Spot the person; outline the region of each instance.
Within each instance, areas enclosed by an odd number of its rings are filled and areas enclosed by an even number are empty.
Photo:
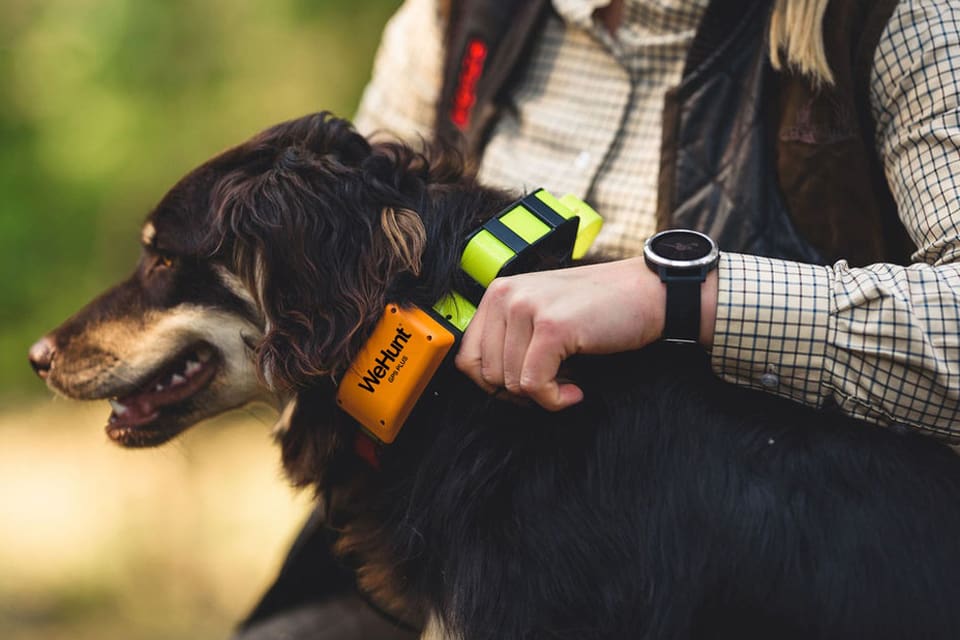
[[[960,434],[960,195],[954,171],[960,160],[960,10],[947,0],[656,0],[530,0],[526,2],[406,0],[388,25],[354,123],[373,137],[460,140],[483,183],[519,191],[544,187],[555,193],[573,193],[590,203],[606,220],[592,251],[613,261],[494,280],[463,339],[456,365],[483,388],[525,396],[554,411],[583,398],[575,383],[557,379],[561,361],[575,353],[605,353],[638,348],[661,338],[666,328],[667,287],[642,257],[645,240],[663,227],[689,227],[705,232],[721,246],[719,262],[700,287],[697,340],[709,353],[714,372],[728,382],[773,393],[815,407],[836,409],[880,426],[954,441]]]
[[[881,250],[855,268],[845,258],[870,237],[859,221],[844,229],[828,265],[737,252],[739,241],[723,246],[719,267],[703,285],[700,344],[709,349],[716,374],[733,383],[766,390],[818,408],[834,404],[846,413],[878,424],[956,438],[960,391],[958,265],[960,205],[952,167],[957,166],[960,131],[957,75],[960,68],[958,9],[943,1],[874,3],[871,17],[886,18],[875,42],[867,90],[873,130],[867,132],[901,221],[915,245],[910,266],[893,265]],[[636,348],[659,338],[663,324],[664,286],[640,257],[644,240],[656,230],[664,159],[660,157],[665,95],[684,79],[684,66],[709,3],[702,0],[656,2],[555,0],[514,81],[506,89],[479,160],[479,178],[484,183],[514,189],[544,187],[556,193],[572,192],[590,202],[606,220],[594,252],[621,260],[580,270],[526,275],[494,283],[464,338],[457,364],[481,386],[527,395],[549,409],[559,409],[579,400],[579,389],[555,380],[560,361],[576,352],[596,353]],[[355,123],[366,132],[384,131],[408,139],[432,136],[442,75],[443,17],[441,4],[427,0],[408,0],[386,31],[372,82],[365,94]],[[851,2],[775,2],[768,32],[781,46],[770,56],[782,71],[798,71],[817,90],[855,79],[834,74],[810,32],[823,33]],[[850,115],[842,114],[829,130],[792,131],[794,145],[816,146],[818,139],[851,135]],[[770,3],[713,3],[740,18],[758,4],[757,20],[765,25]],[[842,204],[864,204],[849,198],[851,176],[838,175],[833,198]],[[725,227],[738,225],[737,214],[720,212]],[[791,127],[801,129],[806,105],[802,103]],[[809,186],[797,179],[785,188],[801,191]],[[861,221],[863,210],[838,213]],[[728,181],[755,177],[752,168]],[[781,139],[792,133],[781,125]]]

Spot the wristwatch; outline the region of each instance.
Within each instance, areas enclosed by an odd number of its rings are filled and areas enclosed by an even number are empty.
[[[719,251],[715,242],[704,234],[690,230],[677,229],[660,232],[649,238],[644,245],[644,255],[646,263],[666,285],[666,307],[663,339],[671,342],[696,343],[699,338],[701,306],[701,285],[710,271],[716,268],[719,261]]]

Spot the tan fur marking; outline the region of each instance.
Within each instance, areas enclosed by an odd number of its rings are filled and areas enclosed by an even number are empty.
[[[343,557],[349,556],[363,559],[356,571],[358,587],[379,606],[398,618],[415,626],[423,623],[422,613],[423,607],[410,593],[397,573],[397,562],[382,545],[382,534],[377,524],[361,515],[342,528],[340,536],[334,544],[333,550],[336,555]],[[360,482],[355,484],[345,491],[334,491],[330,493],[331,503],[327,505],[331,513],[340,513],[339,504],[363,504],[365,490]]]
[[[90,359],[72,358],[73,370],[78,373],[87,370],[99,372],[96,379],[86,380],[64,372],[61,378],[53,382],[70,396],[81,398],[86,395],[111,395],[115,386],[124,382],[141,380],[161,366],[171,357],[192,343],[203,340],[215,346],[222,358],[221,373],[213,386],[218,387],[218,402],[234,406],[257,399],[268,399],[260,387],[252,357],[243,339],[243,335],[258,337],[262,334],[257,326],[235,315],[190,304],[182,304],[168,310],[149,312],[143,316],[105,322],[89,328],[75,348],[94,354]]]
[[[266,265],[262,255],[258,253],[255,257],[255,271],[254,275],[255,279],[255,289],[254,293],[256,300],[258,309],[264,309],[265,305],[264,303],[266,284]],[[264,333],[270,333],[271,328],[268,318]]]
[[[283,409],[274,426],[272,432],[273,436],[278,438],[289,431],[291,422],[294,414],[297,408],[297,398],[295,396],[284,405]]]
[[[224,286],[226,288],[237,297],[244,301],[251,309],[255,309],[259,315],[259,306],[251,293],[244,284],[241,278],[222,265],[216,265],[214,269],[219,279]]]
[[[426,233],[422,222],[418,214],[408,209],[396,209],[389,207],[382,209],[381,218],[381,226],[393,254],[405,269],[416,275],[420,275],[422,254],[426,243]]]
[[[459,640],[457,636],[446,631],[436,615],[431,614],[425,628],[420,637],[420,640]]]
[[[142,230],[141,241],[144,246],[152,246],[156,237],[156,229],[152,222],[147,222]]]

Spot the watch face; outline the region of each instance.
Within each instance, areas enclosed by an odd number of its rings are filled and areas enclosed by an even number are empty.
[[[696,261],[706,257],[713,251],[714,246],[708,237],[701,234],[683,230],[663,232],[651,239],[650,247],[657,256],[672,261]]]

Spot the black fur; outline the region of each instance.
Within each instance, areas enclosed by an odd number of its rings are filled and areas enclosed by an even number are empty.
[[[464,283],[457,264],[467,233],[516,197],[476,185],[451,159],[431,160],[400,145],[370,144],[345,123],[322,114],[279,125],[206,164],[178,184],[153,215],[160,239],[188,235],[191,260],[228,264],[256,293],[266,332],[256,349],[266,381],[298,403],[280,437],[285,465],[295,483],[314,486],[327,498],[331,521],[341,532],[337,550],[357,562],[361,583],[379,603],[409,621],[435,612],[454,636],[466,639],[839,639],[960,638],[960,461],[947,446],[917,435],[893,432],[723,384],[712,375],[706,357],[694,348],[659,345],[634,353],[570,361],[571,375],[585,390],[585,401],[559,414],[492,399],[454,371],[444,372],[439,395],[420,406],[374,472],[352,450],[358,427],[334,404],[335,384],[389,301],[427,306]],[[414,246],[425,239],[419,262],[383,235],[389,225]]]
[[[441,426],[425,442],[396,453],[399,460],[419,458],[414,485],[404,488],[401,479],[412,464],[400,465],[381,508],[389,514],[384,525],[401,557],[416,558],[402,567],[467,638],[857,638],[958,637],[960,617],[951,603],[960,589],[955,570],[960,559],[957,460],[951,451],[918,436],[904,437],[722,385],[709,374],[704,359],[679,347],[658,346],[639,353],[577,364],[575,377],[585,385],[586,402],[556,417],[537,411],[489,404],[464,419],[462,406],[483,404],[462,397],[428,423]]]
[[[388,581],[405,606],[439,613],[447,628],[463,638],[806,638],[960,638],[960,461],[946,446],[917,435],[903,435],[723,384],[712,375],[704,355],[689,347],[658,345],[639,352],[574,361],[573,376],[585,389],[585,402],[559,414],[490,399],[463,377],[451,374],[440,399],[420,407],[395,444],[385,450],[379,474],[362,468],[348,447],[356,427],[333,407],[329,379],[296,373],[285,382],[298,391],[303,406],[284,437],[285,458],[295,477],[330,490],[348,553],[381,569],[367,582]],[[299,167],[310,192],[285,201],[283,188],[259,192],[278,210],[279,219],[256,210],[269,228],[298,207],[310,223],[282,229],[288,238],[267,252],[284,258],[267,266],[290,280],[268,282],[269,295],[279,298],[314,287],[304,309],[294,297],[266,314],[280,324],[290,311],[312,321],[344,303],[336,288],[317,287],[316,282],[336,282],[341,288],[367,276],[360,266],[382,207],[406,207],[419,213],[428,234],[421,277],[399,272],[375,290],[374,310],[390,299],[427,306],[457,285],[459,252],[467,232],[511,200],[510,196],[481,187],[398,146],[378,146],[336,167],[307,167],[300,153],[275,149],[286,168]],[[333,351],[296,346],[321,374],[341,372],[377,316],[320,324],[320,340],[347,346]],[[364,146],[340,121],[325,121],[313,126],[338,128],[351,149]],[[226,213],[234,229],[250,220],[252,211],[233,208]],[[300,236],[306,257],[290,251],[289,238]],[[298,279],[303,259],[313,267]],[[270,355],[282,361],[288,344]],[[359,327],[345,339],[343,327]],[[256,229],[257,243],[270,236]]]

